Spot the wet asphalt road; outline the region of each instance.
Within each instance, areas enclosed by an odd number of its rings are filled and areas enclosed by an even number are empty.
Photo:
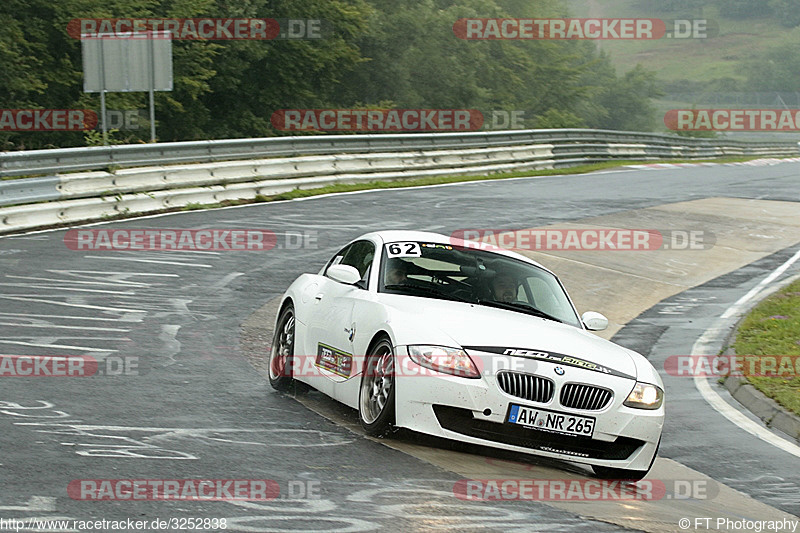
[[[299,273],[316,271],[342,244],[364,232],[381,229],[419,229],[446,233],[468,227],[531,227],[680,201],[720,196],[800,202],[800,163],[764,167],[732,166],[615,172],[588,175],[472,183],[454,186],[372,192],[158,217],[114,223],[110,227],[145,228],[261,228],[277,232],[279,248],[266,252],[76,252],[65,247],[63,230],[0,239],[0,354],[89,355],[101,360],[106,375],[81,378],[0,378],[0,518],[145,519],[181,517],[225,518],[228,531],[310,530],[329,531],[405,530],[443,528],[537,531],[603,531],[619,529],[535,502],[465,503],[453,498],[452,487],[459,476],[352,434],[274,391],[240,354],[239,325],[266,301],[280,294]],[[661,453],[789,513],[800,514],[800,461],[734,428],[709,408],[692,408],[698,398],[690,380],[668,379],[669,417]],[[668,354],[688,353],[714,313],[722,311],[796,250],[787,250],[663,302],[685,306],[680,313],[662,313],[663,306],[649,310],[618,333],[614,340],[643,352],[658,366]],[[84,479],[195,479],[274,479],[280,488],[281,498],[271,502],[104,502],[73,500],[66,490],[70,481]],[[314,236],[312,247],[295,249],[286,242],[286,232]]]

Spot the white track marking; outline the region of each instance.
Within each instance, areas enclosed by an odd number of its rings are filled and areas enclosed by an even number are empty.
[[[53,348],[76,351],[101,352],[117,352],[117,350],[92,348],[93,347],[87,347],[68,345],[62,345],[47,343],[34,343],[1,339],[0,340],[0,344],[7,344],[23,346],[49,348]],[[120,340],[113,338],[83,338],[89,340]]]
[[[26,288],[42,289],[63,291],[84,292],[116,295],[127,296],[131,296],[135,294],[134,292],[128,291],[123,292],[98,289],[89,289],[65,287],[50,285],[27,283],[0,283],[0,286]]]
[[[91,309],[103,311],[107,311],[121,313],[146,313],[146,310],[122,308],[117,308],[79,304],[74,304],[70,303],[31,297],[27,297],[24,295],[16,296],[0,295],[0,299],[5,299],[18,301],[35,302],[61,306],[72,307],[87,309]],[[63,297],[58,295],[46,295],[48,296]]]
[[[120,321],[120,319],[114,318],[83,317],[77,316],[58,315],[40,314],[28,314],[12,313],[0,312],[0,317],[10,317],[14,318],[23,317],[44,318],[50,318],[89,321],[114,322]]]
[[[751,299],[773,281],[786,271],[794,263],[800,258],[800,250],[795,255],[774,271],[769,276],[763,280],[755,287],[742,297],[732,306],[725,311],[720,317],[724,319],[728,318],[741,311],[741,308]]]
[[[210,286],[213,289],[221,289],[225,287],[228,283],[241,276],[245,274],[243,273],[237,272],[233,272],[228,274]]]
[[[0,506],[0,511],[17,511],[40,512],[54,512],[56,509],[56,498],[52,497],[37,496],[33,496],[28,499],[27,503],[20,505],[10,505]]]
[[[706,401],[718,412],[745,431],[770,444],[797,457],[800,457],[800,446],[793,443],[777,435],[757,422],[752,420],[728,403],[710,386],[706,377],[694,376],[694,382],[696,387]],[[800,250],[795,255],[774,271],[724,312],[717,321],[713,327],[706,330],[700,338],[694,343],[691,353],[695,355],[714,355],[715,351],[712,346],[722,333],[726,331],[725,324],[731,317],[740,313],[748,302],[792,265],[800,259]]]
[[[101,286],[101,285],[118,287],[121,285],[136,287],[148,288],[152,285],[147,283],[125,282],[120,281],[116,282],[84,281],[71,279],[69,281],[70,284],[94,285]],[[59,283],[64,283],[64,279],[45,278],[29,276],[20,276],[7,274],[4,278],[13,279],[18,279],[34,281],[41,281]]]
[[[135,262],[144,263],[161,264],[192,267],[207,268],[213,268],[212,265],[180,262],[162,261],[158,260],[142,259],[119,257],[97,256],[87,256],[84,258],[92,259]]]
[[[73,329],[83,331],[101,331],[105,332],[109,331],[122,332],[129,332],[129,329],[111,328],[90,327],[82,326],[70,326],[46,324],[31,324],[7,322],[0,322],[0,326],[10,326],[15,327],[36,328],[59,329]]]

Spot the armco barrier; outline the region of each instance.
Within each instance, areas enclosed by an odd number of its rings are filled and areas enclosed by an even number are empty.
[[[553,129],[549,130],[521,130],[490,132],[341,135],[302,136],[163,143],[9,152],[0,152],[0,177],[49,174],[59,172],[102,169],[111,166],[120,168],[150,165],[165,165],[253,159],[268,157],[333,154],[496,147],[505,145],[593,143],[604,144],[645,144],[649,146],[680,146],[682,150],[693,151],[723,147],[729,149],[792,148],[797,152],[797,144],[789,142],[754,143],[732,140],[716,140],[679,137],[675,135],[582,129]]]
[[[0,182],[0,210],[0,234],[50,225],[100,219],[121,214],[143,213],[183,206],[193,203],[210,204],[332,184],[459,174],[472,175],[562,167],[613,159],[646,160],[674,158],[693,159],[737,155],[787,157],[798,156],[797,143],[752,143],[685,138],[669,135],[591,130],[531,130],[523,131],[427,134],[315,136],[103,147],[0,153],[0,166],[5,174],[21,175],[54,170],[91,170],[38,178],[23,178]]]

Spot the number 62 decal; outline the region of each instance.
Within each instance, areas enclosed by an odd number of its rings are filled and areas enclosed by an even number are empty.
[[[421,257],[421,251],[419,243],[415,242],[395,242],[387,245],[387,252],[389,257]]]

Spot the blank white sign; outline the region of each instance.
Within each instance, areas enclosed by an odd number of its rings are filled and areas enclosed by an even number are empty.
[[[94,34],[81,36],[84,77],[84,92],[137,92],[148,91],[152,88],[156,91],[171,91],[173,87],[171,32],[146,32],[144,33],[112,34]]]

